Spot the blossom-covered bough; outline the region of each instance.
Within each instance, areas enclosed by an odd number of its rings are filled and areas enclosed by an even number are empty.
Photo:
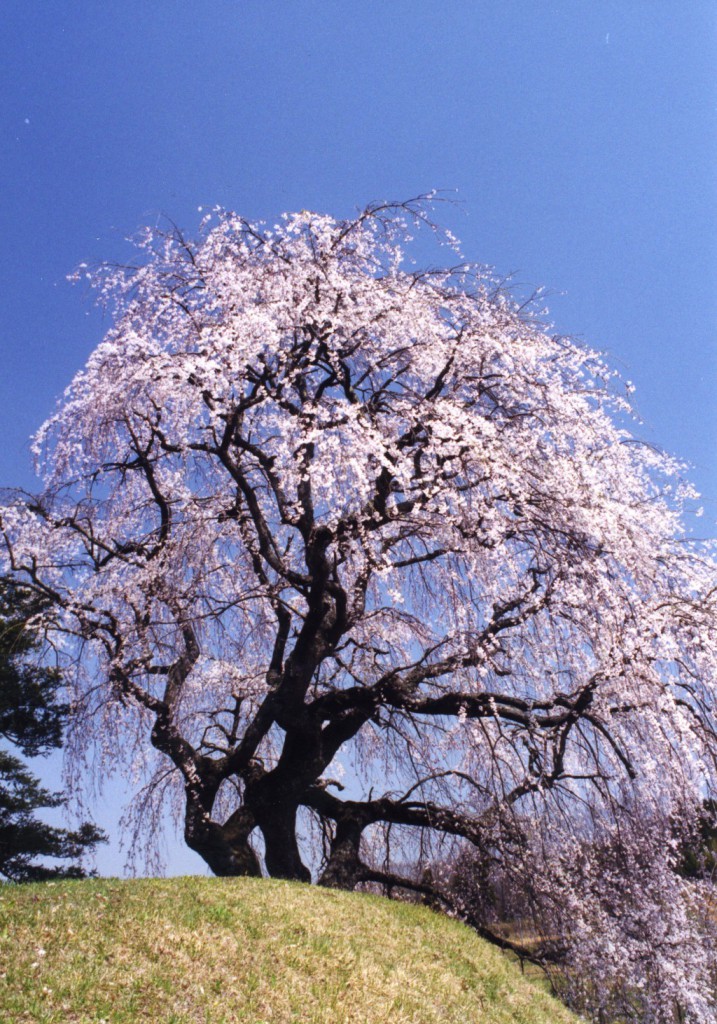
[[[147,233],[137,268],[104,268],[89,277],[113,311],[113,325],[35,441],[45,490],[1,510],[7,567],[46,599],[43,626],[74,687],[76,739],[129,751],[136,765],[146,737],[161,756],[146,767],[185,793],[185,840],[218,875],[261,873],[349,888],[370,880],[428,890],[441,882],[404,865],[447,859],[454,843],[492,861],[539,872],[550,899],[558,897],[580,850],[629,835],[630,808],[640,807],[666,882],[645,898],[671,928],[677,903],[695,902],[708,882],[684,880],[673,868],[715,780],[716,583],[713,553],[685,535],[683,505],[694,497],[679,482],[680,466],[630,435],[627,405],[598,356],[571,340],[554,335],[475,266],[417,272],[403,262],[407,224],[426,222],[426,204],[371,207],[350,223],[304,211],[269,229],[218,210],[193,244],[176,231]],[[681,954],[648,967],[687,1019],[707,1020],[709,970],[697,910],[679,916]],[[587,911],[563,932],[583,936]]]

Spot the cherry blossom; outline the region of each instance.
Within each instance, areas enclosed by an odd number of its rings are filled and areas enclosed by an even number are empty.
[[[302,210],[270,228],[215,209],[193,242],[176,230],[145,232],[137,267],[80,268],[111,315],[111,327],[34,441],[42,492],[2,508],[5,567],[49,600],[41,627],[65,669],[75,708],[75,747],[92,747],[111,772],[122,750],[140,785],[135,824],[152,823],[154,800],[166,795],[183,803],[185,840],[217,874],[268,874],[351,888],[367,882],[427,888],[405,864],[430,862],[452,845],[503,859],[515,840],[515,869],[526,875],[529,848],[547,886],[576,903],[571,943],[594,961],[631,957],[629,940],[600,901],[598,869],[575,874],[587,837],[625,820],[626,793],[651,822],[649,837],[633,828],[625,870],[637,885],[640,842],[659,847],[678,818],[691,826],[715,784],[716,571],[713,546],[692,540],[687,525],[696,500],[679,463],[636,438],[625,390],[597,353],[552,331],[476,265],[416,271],[408,232],[427,228],[429,206],[422,201],[371,207],[349,222]],[[678,1008],[685,1021],[715,1020],[703,981],[711,968],[684,950],[700,948],[698,904],[708,885],[684,881],[660,853],[646,900],[657,909],[671,880],[668,931],[654,976],[670,993],[653,1021]]]

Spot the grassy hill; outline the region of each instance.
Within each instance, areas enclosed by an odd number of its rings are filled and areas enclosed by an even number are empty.
[[[577,1018],[520,975],[519,968],[463,926],[425,908],[395,903],[376,897],[325,890],[280,881],[194,878],[131,881],[101,880],[0,887],[0,1020],[5,1024],[101,1024],[408,1024],[575,1024]]]

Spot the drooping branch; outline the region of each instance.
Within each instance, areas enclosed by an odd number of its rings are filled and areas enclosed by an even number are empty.
[[[697,935],[694,906],[689,911],[669,851],[675,849],[675,821],[690,822],[717,785],[715,602],[717,571],[713,549],[686,536],[679,517],[691,500],[670,460],[627,435],[625,406],[599,356],[567,338],[550,335],[530,311],[474,265],[415,271],[402,265],[403,216],[422,225],[430,218],[421,201],[375,205],[347,223],[303,211],[271,231],[224,213],[195,245],[174,230],[147,242],[142,266],[105,269],[96,281],[104,297],[116,297],[114,325],[35,442],[46,484],[40,497],[10,496],[1,513],[3,566],[43,599],[37,622],[48,657],[71,667],[76,750],[86,741],[106,750],[107,722],[134,752],[148,721],[158,760],[146,763],[184,793],[186,840],[218,874],[269,872],[306,880],[312,859],[302,822],[315,819],[328,846],[323,882],[348,887],[370,881],[422,890],[421,873],[442,843],[475,851],[476,926],[490,930],[480,911],[496,878],[545,907],[561,904],[567,882],[587,894],[574,919],[595,918],[630,963],[642,919],[619,934],[600,858],[612,856],[611,837],[632,836],[627,808],[648,809],[661,859],[655,869],[670,897],[671,936]],[[645,890],[644,853],[634,837],[618,853]],[[341,798],[329,791],[342,769],[357,772]],[[707,985],[696,954],[689,970],[695,992]],[[368,846],[386,836],[384,863],[377,868]],[[528,884],[532,863],[542,864],[545,891]]]

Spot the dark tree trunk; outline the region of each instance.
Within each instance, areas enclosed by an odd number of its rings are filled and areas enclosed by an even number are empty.
[[[215,875],[228,877],[239,876],[261,876],[261,869],[259,861],[254,851],[246,840],[228,840],[224,833],[223,827],[215,823],[211,823],[199,833],[185,831],[185,839],[188,846],[201,856]]]
[[[223,826],[211,820],[206,810],[188,795],[185,823],[185,840],[188,846],[202,857],[216,876],[261,876],[261,868],[259,860],[249,842],[249,837],[255,826],[253,816],[244,808],[238,809]]]
[[[265,863],[267,871],[271,877],[307,882],[311,881],[310,872],[302,862],[296,836],[296,826],[297,804],[277,800],[273,801],[264,797],[258,805],[253,808],[257,823],[265,841]]]
[[[288,879],[298,882],[311,882],[311,873],[301,859],[296,838],[296,816],[299,804],[291,792],[291,782],[280,774],[272,773],[261,776],[254,784],[247,785],[245,800],[264,838],[264,861],[271,878]]]
[[[362,826],[356,821],[345,820],[338,823],[335,837],[332,843],[330,856],[324,871],[319,880],[319,885],[347,890],[352,890],[362,879],[363,866],[359,857],[359,849],[362,830]]]

